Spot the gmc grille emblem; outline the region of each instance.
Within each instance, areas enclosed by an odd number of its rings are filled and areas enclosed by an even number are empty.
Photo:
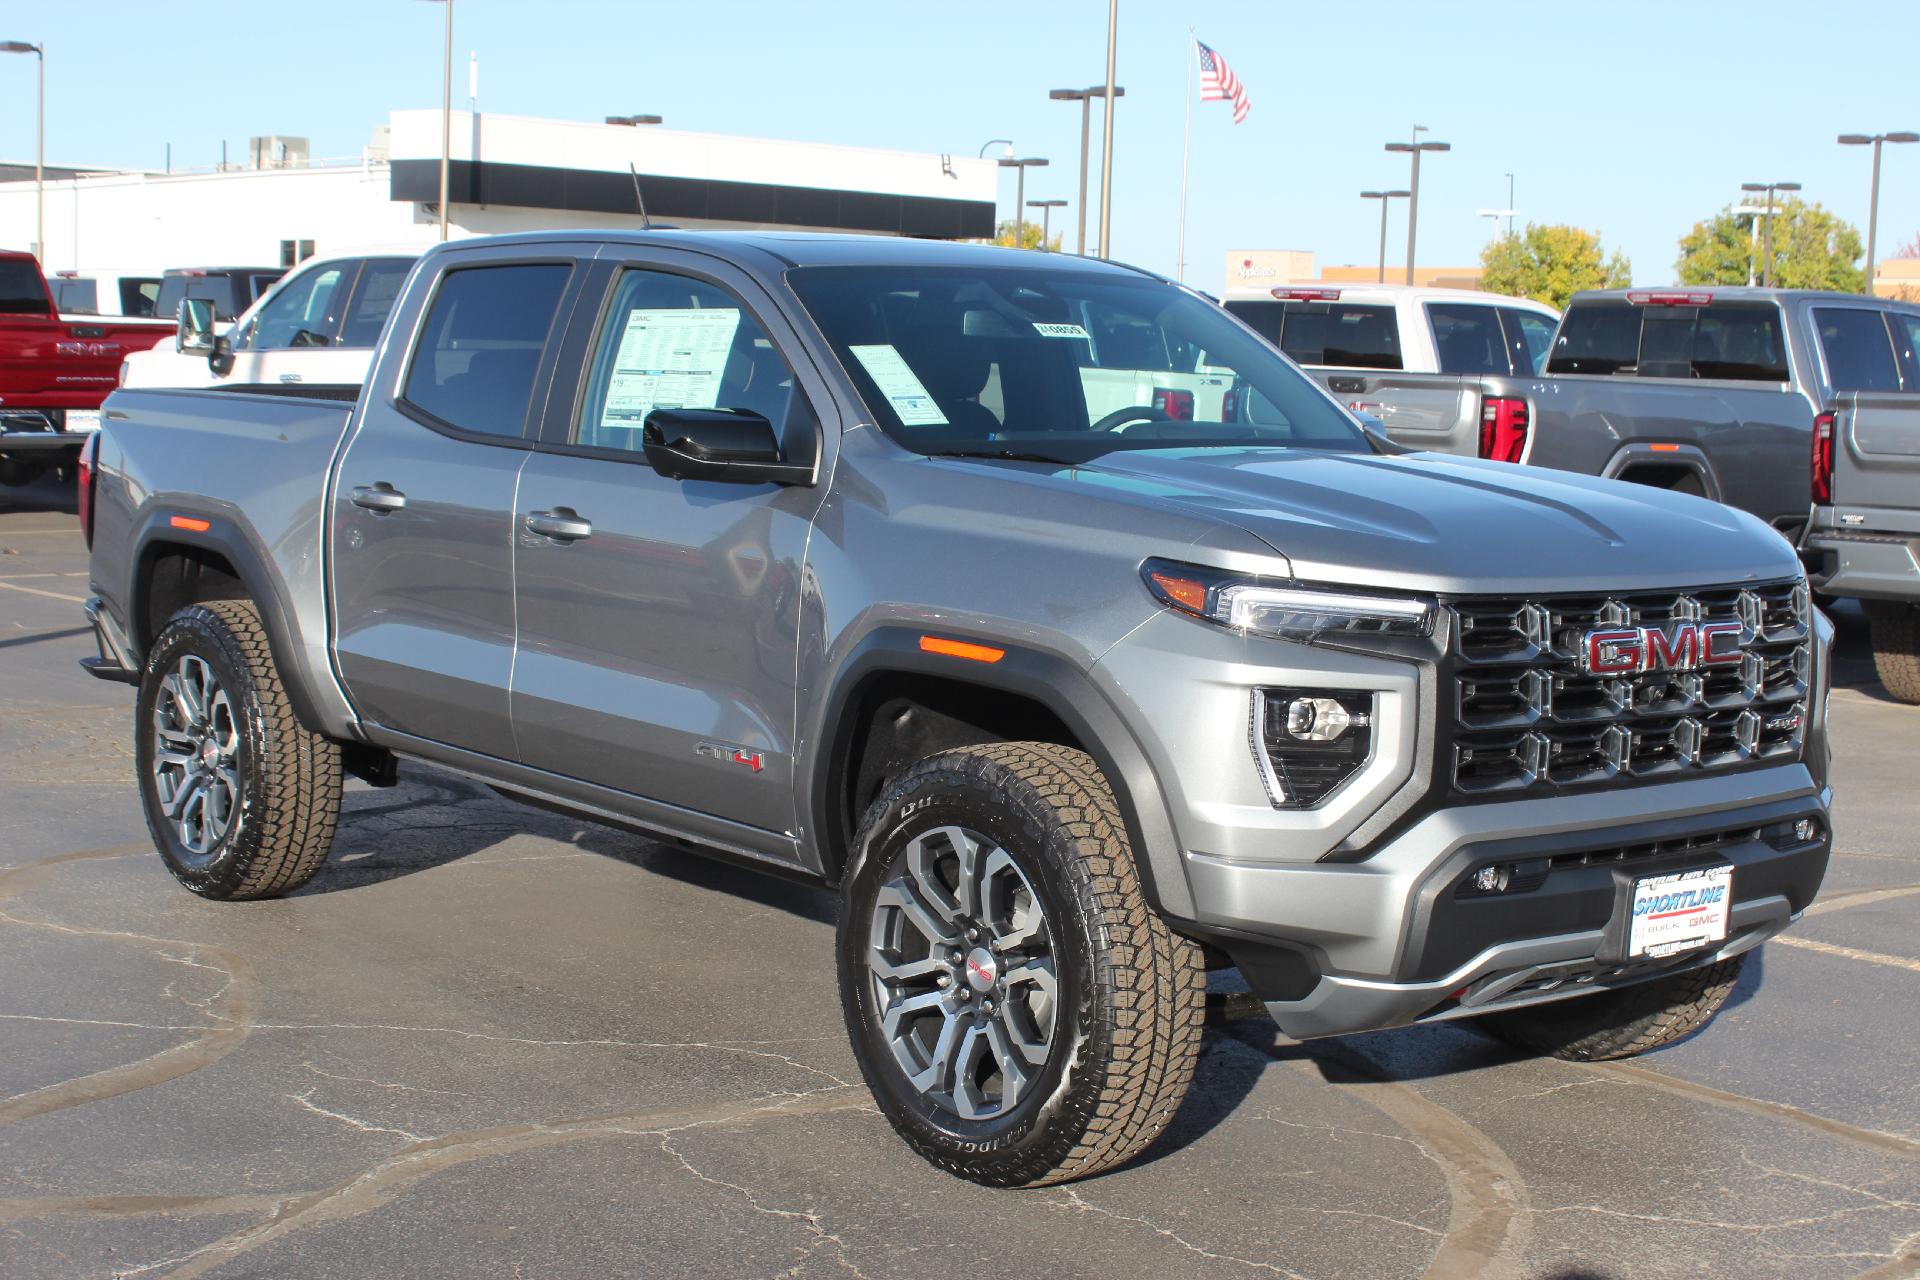
[[[1681,671],[1737,665],[1742,659],[1743,625],[1737,621],[1705,623],[1683,622],[1667,628],[1649,627],[1594,630],[1585,634],[1580,661],[1587,672],[1597,675],[1621,675],[1655,671]]]

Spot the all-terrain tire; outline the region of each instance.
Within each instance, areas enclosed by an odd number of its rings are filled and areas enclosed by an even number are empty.
[[[1117,1166],[1144,1150],[1166,1127],[1190,1085],[1204,1028],[1205,973],[1201,946],[1171,931],[1144,898],[1131,844],[1108,783],[1088,754],[1052,743],[1014,742],[955,749],[922,760],[889,783],[863,818],[842,885],[838,962],[844,1013],[861,1071],[886,1117],[909,1145],[931,1163],[957,1176],[995,1187],[1035,1186],[1070,1181]],[[996,1119],[968,1120],[917,1092],[888,1042],[880,1017],[882,997],[868,967],[878,895],[916,837],[956,826],[981,833],[1014,860],[1046,917],[1058,994],[1046,1061],[1017,1102]]]
[[[1611,990],[1483,1016],[1475,1020],[1480,1029],[1516,1047],[1572,1061],[1597,1061],[1631,1057],[1680,1040],[1705,1025],[1729,999],[1745,960],[1744,953],[1704,967]]]
[[[334,837],[343,789],[340,746],[300,725],[291,707],[256,607],[248,601],[221,600],[187,606],[173,616],[152,647],[143,670],[135,722],[137,766],[148,827],[169,870],[189,891],[214,900],[244,900],[286,895],[307,883],[326,860]],[[166,680],[186,657],[203,661],[230,703],[235,743],[231,767],[240,784],[226,831],[198,853],[185,844],[177,817],[167,815],[155,771],[156,754],[162,747],[156,712]]]
[[[1893,698],[1908,704],[1920,704],[1920,608],[1901,602],[1871,602],[1868,607],[1870,641],[1879,678]]]

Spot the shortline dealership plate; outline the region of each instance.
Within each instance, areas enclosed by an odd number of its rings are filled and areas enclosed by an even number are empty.
[[[1719,865],[1637,879],[1633,887],[1628,958],[1662,958],[1726,939],[1730,913],[1733,866]]]

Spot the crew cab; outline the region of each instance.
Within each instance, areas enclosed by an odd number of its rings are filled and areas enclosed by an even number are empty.
[[[47,279],[57,311],[65,315],[108,315],[138,318],[153,318],[162,277],[134,272],[62,270]]]
[[[158,321],[60,314],[37,261],[30,253],[0,250],[0,485],[26,485],[47,469],[71,466],[87,433],[97,425],[99,404],[115,385],[119,364],[128,353],[145,349],[164,338],[171,327]]]
[[[419,250],[413,248],[335,254],[310,260],[277,282],[223,332],[219,330],[217,310],[207,303],[191,302],[176,317],[175,340],[129,357],[119,374],[122,387],[245,385],[267,383],[356,386],[364,381],[376,340]]]
[[[1490,374],[1474,376],[1382,374],[1361,368],[1311,370],[1334,394],[1379,419],[1393,438],[1412,447],[1618,478],[1728,503],[1759,516],[1792,540],[1803,535],[1809,514],[1809,466],[1814,420],[1837,390],[1828,372],[1851,338],[1842,332],[1830,352],[1818,337],[1816,312],[1837,307],[1895,308],[1901,305],[1843,294],[1739,287],[1598,290],[1576,294],[1563,316],[1542,376]]]
[[[1872,649],[1882,683],[1896,699],[1920,705],[1920,306],[1890,304],[1857,297],[1812,306],[1809,313],[1817,334],[1823,381],[1830,390],[1813,422],[1810,483],[1813,512],[1801,546],[1814,587],[1829,596],[1861,599],[1867,611]]]
[[[1146,1148],[1177,1110],[1199,1055],[1208,967],[1236,966],[1285,1032],[1307,1038],[1458,1019],[1534,1051],[1580,1058],[1627,1056],[1692,1033],[1730,997],[1746,955],[1808,908],[1830,851],[1826,694],[1831,633],[1790,546],[1744,512],[1639,485],[1399,449],[1212,302],[1167,280],[1095,259],[897,238],[655,230],[480,237],[431,248],[405,281],[361,388],[123,389],[112,397],[84,489],[98,677],[134,684],[135,784],[163,865],[186,889],[218,901],[293,893],[323,868],[340,811],[343,772],[390,784],[402,759],[452,767],[517,797],[837,890],[836,972],[850,1043],[880,1110],[913,1148],[948,1172],[999,1187],[1059,1182],[1113,1167]],[[1190,351],[1231,386],[1234,404],[1183,416],[1145,396]],[[1106,408],[1115,385],[1142,402]]]

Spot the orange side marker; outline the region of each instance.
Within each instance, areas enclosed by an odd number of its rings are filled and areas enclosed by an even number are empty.
[[[169,524],[174,528],[198,532],[204,532],[210,530],[210,522],[204,519],[177,515],[170,517]]]
[[[922,635],[919,640],[919,647],[922,651],[987,663],[996,663],[1005,656],[1005,650],[988,646],[939,637]]]

